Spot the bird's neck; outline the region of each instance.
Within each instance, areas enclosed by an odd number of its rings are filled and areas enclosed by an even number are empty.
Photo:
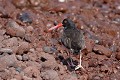
[[[76,27],[68,26],[70,27],[64,27],[64,30],[71,29],[76,29]]]

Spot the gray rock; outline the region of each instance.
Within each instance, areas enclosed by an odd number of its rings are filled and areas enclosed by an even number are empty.
[[[18,17],[20,21],[21,20],[23,22],[28,23],[32,23],[32,18],[30,17],[30,13],[28,12],[24,12],[20,13]]]
[[[54,48],[49,46],[45,46],[44,48],[43,46],[43,51],[47,53],[55,53],[57,50]]]
[[[22,68],[21,67],[18,67],[17,66],[16,71],[20,73],[22,70]]]
[[[29,58],[27,54],[23,54],[22,59],[23,61],[27,61]]]
[[[11,53],[9,54],[13,53],[13,50],[9,48],[0,48],[0,53]]]

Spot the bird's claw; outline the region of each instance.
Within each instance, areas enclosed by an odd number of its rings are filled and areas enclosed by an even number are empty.
[[[83,68],[81,69],[85,70],[82,65],[80,65],[80,64],[76,66],[75,69],[76,70],[80,69],[78,68]]]

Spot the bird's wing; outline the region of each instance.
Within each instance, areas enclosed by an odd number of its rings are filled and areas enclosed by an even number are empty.
[[[81,48],[82,50],[85,46],[85,43],[84,36],[82,31],[81,31],[78,33],[82,35],[78,35],[78,40],[79,38],[78,45],[82,47]]]
[[[72,42],[73,44],[72,45],[74,49],[83,49],[85,44],[83,33],[82,31],[76,31],[73,36]]]
[[[66,36],[64,33],[61,39],[62,42],[64,46],[65,46],[70,49],[71,49],[71,39],[67,37]]]

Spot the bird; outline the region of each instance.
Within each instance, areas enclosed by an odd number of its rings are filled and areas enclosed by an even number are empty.
[[[85,70],[82,65],[82,54],[84,53],[80,52],[85,48],[85,41],[83,31],[77,28],[75,24],[71,19],[67,18],[63,20],[62,23],[59,24],[55,26],[50,28],[49,31],[53,30],[54,29],[58,28],[62,26],[64,27],[63,30],[62,36],[61,37],[61,41],[64,46],[69,50],[70,50],[70,53],[72,53],[68,55],[70,56],[68,57],[72,57],[70,55],[73,54],[74,55],[79,55],[79,63],[75,68],[75,70],[79,70],[77,69],[82,68],[84,70]]]

